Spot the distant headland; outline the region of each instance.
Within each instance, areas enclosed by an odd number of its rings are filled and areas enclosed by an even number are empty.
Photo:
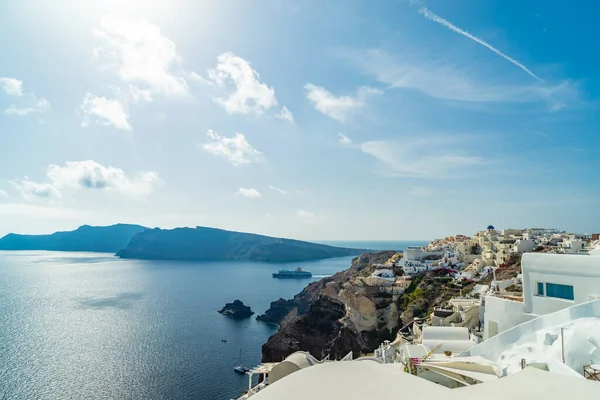
[[[287,262],[317,260],[335,257],[358,255],[367,250],[331,246],[297,240],[278,238],[255,234],[230,231],[206,227],[163,229],[157,228],[151,229],[139,225],[118,224],[96,227],[84,225],[75,230],[44,235],[23,235],[11,233],[0,239],[0,250],[34,250],[111,252],[122,258],[166,260],[191,260],[204,261],[245,260],[275,262]]]
[[[356,255],[361,254],[365,249],[357,249],[337,247],[289,239],[278,238],[248,233],[237,232],[204,227],[180,228],[165,230],[157,228],[144,230],[133,237],[126,248],[117,252],[118,256],[123,258],[197,260],[207,261],[228,260],[246,260],[276,262],[304,261]]]
[[[0,250],[37,250],[60,251],[75,251],[108,252],[114,253],[126,247],[134,235],[148,229],[140,225],[120,224],[108,226],[94,226],[84,225],[72,231],[55,232],[51,234],[33,235],[26,235],[10,233],[0,239]]]

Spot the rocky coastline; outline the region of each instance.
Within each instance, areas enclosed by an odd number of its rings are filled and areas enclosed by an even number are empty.
[[[383,264],[400,255],[392,250],[373,253],[365,253],[353,259],[350,268],[310,284],[292,299],[280,299],[271,303],[271,307],[256,319],[279,325],[279,329],[262,347],[262,362],[277,362],[294,352],[300,350],[308,351],[318,359],[340,359],[352,351],[354,357],[371,353],[385,340],[393,341],[399,329],[416,317],[424,317],[433,311],[434,307],[444,304],[451,298],[460,295],[460,290],[470,288],[452,286],[442,270],[429,271],[414,275],[409,285],[403,293],[395,294],[388,293],[368,284],[371,275],[375,270],[377,264]],[[402,275],[402,271],[394,271],[398,275]]]
[[[354,312],[350,299],[354,295],[344,293],[355,279],[369,276],[374,269],[373,265],[388,261],[397,252],[391,251],[365,253],[353,259],[350,268],[310,284],[292,299],[288,300],[280,299],[271,303],[271,307],[256,319],[280,325],[280,328],[262,347],[262,362],[278,361],[297,350],[309,351],[314,357],[321,358],[328,356],[333,359],[342,357],[350,351],[358,354],[372,351],[381,341],[395,336],[398,324],[397,316],[393,306],[386,310],[391,304],[392,298],[380,298],[376,295],[358,300],[374,305],[368,313],[371,320],[366,327],[358,318],[353,317]],[[374,300],[378,302],[380,310],[375,310]],[[360,310],[362,305],[356,305]]]

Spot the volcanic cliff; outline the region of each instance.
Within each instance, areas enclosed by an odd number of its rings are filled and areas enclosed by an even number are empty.
[[[447,271],[437,270],[415,275],[407,289],[401,295],[382,292],[378,286],[372,284],[370,276],[376,268],[376,264],[382,264],[399,257],[394,250],[374,253],[366,253],[352,260],[350,268],[310,284],[291,300],[280,299],[272,303],[270,309],[256,318],[266,322],[280,324],[280,329],[262,346],[262,362],[279,362],[288,355],[299,350],[307,351],[317,358],[340,359],[352,350],[354,358],[362,354],[370,354],[383,340],[394,340],[400,327],[418,317],[425,317],[437,306],[443,305],[451,298],[459,295],[461,289],[470,291],[470,287],[457,286],[451,283]],[[401,268],[394,268],[395,275],[402,275]]]

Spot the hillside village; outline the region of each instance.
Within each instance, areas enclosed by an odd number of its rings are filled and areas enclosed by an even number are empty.
[[[473,294],[478,297],[481,290],[489,290],[491,285],[496,292],[521,292],[521,258],[524,253],[530,252],[560,254],[584,254],[600,247],[600,234],[577,234],[562,232],[555,229],[542,229],[534,228],[497,230],[490,224],[486,229],[478,232],[472,237],[457,235],[431,241],[427,246],[411,246],[401,253],[396,254],[385,263],[377,264],[371,280],[365,281],[368,286],[381,286],[383,291],[400,294],[409,287],[413,276],[436,270],[444,271],[457,285],[474,282],[488,284],[484,287],[478,286]]]
[[[293,398],[306,385],[315,381],[314,374],[319,374],[317,387],[324,393],[331,392],[343,398],[344,389],[327,382],[355,373],[374,383],[361,385],[367,397],[378,390],[377,379],[390,372],[389,387],[409,385],[421,393],[451,395],[466,392],[460,390],[481,385],[481,394],[502,388],[504,396],[521,395],[531,387],[546,387],[542,399],[553,393],[552,382],[561,382],[562,388],[577,388],[595,398],[600,396],[600,242],[598,234],[573,234],[550,229],[509,229],[498,231],[491,225],[471,237],[458,235],[436,240],[424,247],[409,247],[403,252],[382,252],[358,257],[348,270],[309,285],[303,292],[285,304],[291,311],[282,321],[281,329],[263,346],[263,364],[249,371],[249,389],[240,399],[258,395],[257,399]],[[599,381],[591,386],[581,378]],[[252,376],[260,376],[257,386],[253,384]],[[453,391],[438,393],[437,387]]]

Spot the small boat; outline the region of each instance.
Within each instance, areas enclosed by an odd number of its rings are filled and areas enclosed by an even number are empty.
[[[227,341],[228,340],[224,338],[220,340],[223,342],[226,343]]]
[[[244,374],[250,370],[242,365],[241,353],[242,355],[242,351],[240,348],[239,363],[235,368],[234,366],[234,372],[241,374]]]
[[[311,278],[312,276],[312,272],[302,270],[300,267],[293,270],[281,270],[277,273],[272,274],[274,278]]]
[[[236,373],[243,374],[244,374],[249,371],[249,369],[243,366],[239,365],[233,368]]]

